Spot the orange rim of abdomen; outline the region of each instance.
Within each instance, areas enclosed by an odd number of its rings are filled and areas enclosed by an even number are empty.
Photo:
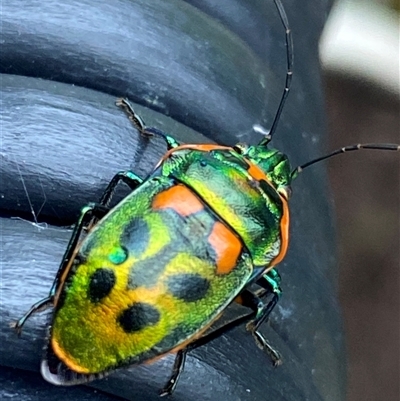
[[[58,343],[53,337],[51,340],[51,346],[53,351],[60,360],[70,369],[77,373],[86,374],[95,373],[97,372],[90,372],[90,370],[86,368],[84,368],[72,360],[63,350]]]

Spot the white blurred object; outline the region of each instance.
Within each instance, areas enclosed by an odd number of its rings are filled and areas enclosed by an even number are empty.
[[[396,11],[383,4],[372,1],[348,0],[338,0],[333,7],[320,41],[320,57],[322,65],[325,70],[346,75],[359,80],[366,80],[396,95],[400,95],[400,43],[399,15]]]

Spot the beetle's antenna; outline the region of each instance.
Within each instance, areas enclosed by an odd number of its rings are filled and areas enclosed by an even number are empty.
[[[287,64],[287,68],[285,84],[284,90],[276,113],[271,127],[268,134],[260,143],[259,146],[267,145],[272,138],[275,132],[283,109],[285,102],[290,90],[293,73],[293,69],[292,71],[294,57],[293,50],[293,43],[291,31],[289,26],[289,22],[283,5],[280,0],[273,0],[279,13],[280,18],[284,28],[285,28],[286,48]]]
[[[356,144],[343,147],[332,152],[328,154],[315,159],[297,167],[291,172],[291,176],[292,180],[296,178],[304,169],[310,166],[319,162],[340,154],[352,151],[356,151],[364,149],[375,150],[381,150],[400,151],[400,145],[398,144],[371,143],[366,144]]]

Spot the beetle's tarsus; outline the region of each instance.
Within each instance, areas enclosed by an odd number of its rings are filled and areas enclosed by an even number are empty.
[[[258,331],[253,329],[249,329],[252,333],[252,334],[257,346],[262,350],[268,354],[274,367],[280,366],[282,364],[282,360],[281,355],[276,349],[272,347],[263,335]],[[246,326],[248,327],[250,326],[252,322],[251,322]]]
[[[174,363],[171,376],[166,384],[160,392],[159,396],[163,397],[169,395],[173,393],[176,387],[180,377],[183,371],[186,360],[187,349],[182,349],[177,352]]]

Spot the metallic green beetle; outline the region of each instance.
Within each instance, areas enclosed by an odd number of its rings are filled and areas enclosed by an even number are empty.
[[[145,180],[130,171],[120,172],[111,181],[99,202],[83,208],[48,297],[34,305],[14,326],[19,331],[31,313],[48,306],[54,306],[50,335],[41,367],[42,375],[51,383],[62,385],[78,384],[99,378],[120,367],[148,362],[171,352],[177,352],[172,375],[160,394],[172,394],[182,372],[187,352],[207,343],[228,330],[245,322],[256,341],[271,357],[274,364],[280,363],[280,357],[259,331],[260,325],[266,320],[281,296],[280,277],[274,268],[286,255],[289,237],[289,213],[288,202],[291,192],[291,182],[303,168],[337,154],[362,148],[398,150],[398,145],[370,144],[346,147],[292,170],[286,154],[267,147],[276,129],[291,84],[293,55],[291,35],[286,15],[280,1],[274,0],[285,28],[288,66],[285,89],[269,134],[256,146],[241,144],[231,147],[216,145],[181,145],[172,137],[155,128],[147,127],[125,98],[116,102],[126,113],[141,135],[160,136],[166,141],[168,151]],[[234,300],[250,308],[251,312],[216,329],[205,332]],[[113,209],[107,207],[120,180],[128,185],[133,191]],[[262,291],[253,292],[250,286],[256,283]],[[84,230],[89,232],[82,240]]]

